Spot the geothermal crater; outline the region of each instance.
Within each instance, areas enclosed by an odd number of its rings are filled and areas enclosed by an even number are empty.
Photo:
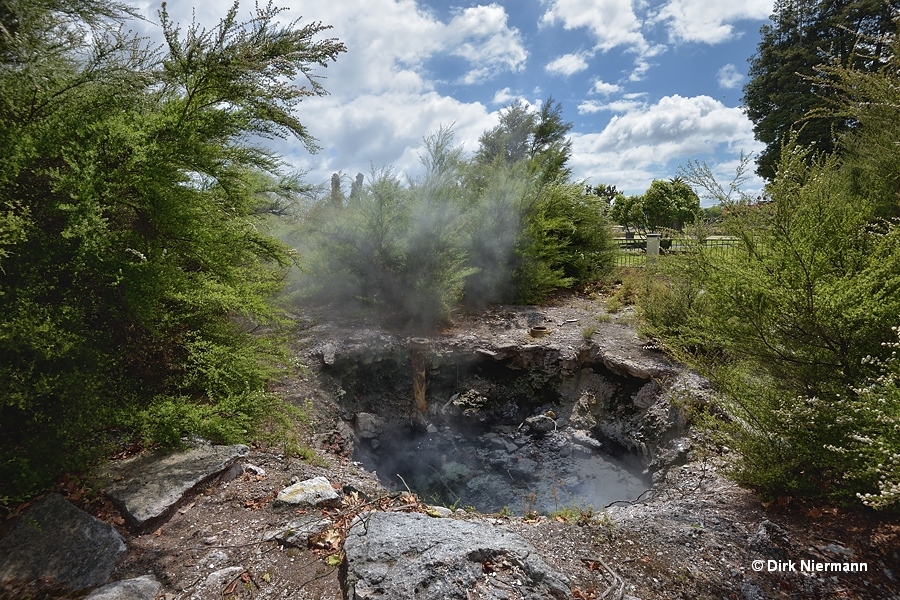
[[[324,363],[323,373],[354,432],[354,459],[375,473],[388,488],[409,489],[430,503],[456,507],[473,507],[482,512],[546,513],[569,507],[601,509],[618,501],[631,501],[648,493],[655,476],[679,459],[687,449],[686,420],[673,399],[687,387],[689,376],[668,363],[661,354],[640,347],[635,337],[622,340],[587,339],[563,320],[534,337],[530,318],[520,332],[510,326],[497,335],[452,334],[428,338],[411,338],[383,333],[323,343],[319,351]]]

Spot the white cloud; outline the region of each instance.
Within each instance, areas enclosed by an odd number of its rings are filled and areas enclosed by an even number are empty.
[[[553,24],[560,21],[566,29],[588,28],[595,35],[598,50],[608,50],[622,46],[643,51],[648,45],[641,31],[641,23],[632,7],[632,0],[552,0],[548,9],[542,17],[542,23]]]
[[[581,103],[578,107],[579,114],[591,114],[605,111],[620,114],[631,112],[639,109],[645,105],[639,101],[623,99],[606,103],[602,103],[595,101],[588,101]]]
[[[508,17],[504,8],[496,4],[466,8],[455,16],[446,27],[443,44],[454,55],[464,58],[475,66],[462,80],[467,83],[477,83],[500,71],[507,70],[515,72],[523,68],[528,55],[523,45],[519,31],[507,25]]]
[[[608,83],[598,79],[593,84],[591,89],[591,93],[596,94],[608,95],[617,92],[621,91],[620,85]]]
[[[580,53],[566,54],[553,60],[545,66],[545,70],[553,74],[568,76],[578,73],[587,69],[588,65],[584,55]]]
[[[717,75],[718,84],[720,88],[729,89],[734,89],[741,85],[744,79],[744,75],[740,73],[734,65],[729,63],[718,70]]]
[[[678,165],[669,164],[676,159],[686,161],[685,157],[706,157],[723,150],[732,157],[742,151],[755,151],[759,145],[753,138],[752,125],[740,108],[731,108],[708,96],[685,97],[674,95],[665,97],[651,105],[633,102],[609,103],[601,108],[616,113],[602,130],[596,133],[576,134],[572,135],[573,147],[572,168],[577,177],[589,179],[596,183],[614,184],[627,193],[643,193],[652,179],[674,177]]]
[[[296,141],[266,140],[266,145],[282,155],[291,166],[306,171],[311,182],[327,181],[333,171],[368,173],[370,166],[393,166],[400,174],[418,172],[423,137],[443,125],[453,125],[458,140],[468,151],[475,151],[479,135],[497,124],[497,115],[479,102],[463,102],[437,93],[426,69],[426,60],[437,55],[458,57],[466,62],[467,71],[460,81],[476,82],[501,71],[520,71],[528,57],[519,31],[509,26],[506,11],[495,3],[456,11],[449,20],[441,20],[414,0],[283,0],[279,3],[291,9],[282,14],[285,22],[301,17],[301,26],[318,19],[333,27],[318,38],[337,38],[348,47],[328,69],[315,69],[330,96],[305,98],[296,113],[324,150],[310,157]],[[197,21],[210,30],[225,13],[232,3],[223,0],[203,3],[197,10]],[[190,3],[168,2],[173,20],[186,26],[192,21]],[[243,20],[250,14],[245,1],[238,17]],[[155,13],[144,13],[155,21]],[[150,34],[158,36],[158,28]]]
[[[443,126],[452,126],[458,143],[471,152],[476,151],[479,135],[497,124],[497,112],[490,112],[481,103],[466,103],[432,92],[423,93],[391,92],[390,93],[362,95],[344,102],[336,102],[333,97],[316,98],[304,103],[305,121],[313,134],[328,147],[317,155],[308,155],[296,144],[286,144],[276,149],[296,168],[308,171],[308,180],[315,182],[327,181],[331,173],[342,170],[346,173],[369,172],[370,163],[376,167],[391,166],[400,174],[417,174],[420,169],[418,157],[423,151],[423,137]]]
[[[774,0],[742,0],[738,2],[728,2],[720,0],[670,0],[659,12],[653,20],[657,22],[666,22],[672,39],[680,41],[714,44],[725,41],[734,36],[733,23],[740,20],[755,19],[766,19],[773,11]]]
[[[495,93],[491,104],[507,106],[513,101],[520,98],[521,96],[513,93],[509,87],[505,87]]]

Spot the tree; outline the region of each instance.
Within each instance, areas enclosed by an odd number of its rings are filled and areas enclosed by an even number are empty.
[[[451,129],[443,128],[425,138],[426,154],[421,158],[427,172],[404,188],[391,169],[373,170],[367,184],[358,179],[346,206],[330,204],[329,209],[314,213],[305,223],[309,257],[302,283],[307,299],[331,304],[337,308],[369,309],[389,324],[409,330],[429,330],[446,320],[462,294],[463,280],[475,270],[467,263],[465,225],[466,191],[462,189],[463,151],[454,145]]]
[[[620,196],[615,199],[609,216],[628,230],[635,229],[645,232],[658,230],[665,228],[680,230],[687,224],[692,223],[700,212],[700,203],[699,198],[692,188],[680,178],[676,177],[671,180],[654,180],[643,196]]]
[[[742,194],[726,207],[722,225],[737,241],[732,253],[712,253],[699,249],[684,262],[670,261],[665,285],[656,287],[643,301],[642,311],[652,328],[680,356],[715,382],[727,420],[710,420],[729,439],[728,444],[739,451],[735,472],[739,479],[772,495],[802,495],[885,508],[900,503],[900,470],[896,458],[900,450],[900,396],[898,392],[897,329],[900,316],[900,227],[880,215],[890,202],[896,211],[900,152],[896,143],[900,113],[895,93],[900,81],[900,39],[893,39],[888,64],[875,73],[837,65],[828,67],[835,115],[854,119],[857,124],[840,138],[840,151],[824,156],[789,136],[778,161],[776,178],[766,186],[767,202],[752,206]],[[721,186],[709,186],[713,193],[730,196]],[[700,172],[695,179],[709,181],[708,173]]]
[[[646,232],[648,228],[643,207],[643,200],[642,196],[636,195],[627,196],[619,195],[614,200],[609,213],[611,219],[623,227],[629,232],[636,230]]]
[[[528,165],[529,172],[537,174],[542,183],[567,179],[572,172],[567,165],[571,152],[571,141],[565,136],[574,126],[563,121],[561,104],[549,97],[535,114],[523,101],[518,101],[501,111],[499,124],[493,129],[484,133],[479,140],[480,145],[475,157],[476,164],[487,167],[498,164],[509,166],[522,162]]]
[[[696,193],[681,179],[677,177],[668,181],[660,180],[654,180],[643,196],[643,209],[645,216],[645,221],[651,230],[657,230],[661,228],[669,228],[679,230],[683,229],[684,225],[693,222],[700,210],[700,201]]]
[[[767,179],[773,179],[783,143],[792,129],[798,129],[797,140],[800,145],[810,145],[819,152],[833,152],[838,136],[855,123],[842,116],[817,112],[829,102],[829,79],[819,68],[823,66],[835,64],[866,72],[874,72],[883,66],[888,58],[888,39],[896,34],[900,4],[897,0],[778,0],[770,24],[763,26],[756,54],[750,59],[749,80],[744,89],[744,101],[748,117],[753,121],[756,138],[767,145],[758,158],[758,174]]]
[[[278,350],[271,339],[248,333],[254,323],[278,323],[268,299],[279,287],[284,267],[294,260],[291,250],[260,232],[260,219],[280,205],[272,196],[291,194],[292,184],[270,184],[281,179],[279,158],[259,145],[252,137],[292,137],[315,149],[315,141],[293,112],[303,98],[326,93],[312,68],[326,65],[345,49],[338,40],[317,38],[328,27],[283,21],[280,8],[259,6],[248,23],[238,22],[236,3],[216,27],[207,31],[195,23],[182,32],[162,8],[160,15],[166,46],[158,52],[123,33],[130,8],[100,0],[4,1],[0,13],[0,145],[5,149],[0,168],[0,349],[0,497],[16,498],[38,489],[63,470],[77,466],[105,447],[105,440],[142,435],[152,442],[174,443],[189,431],[220,440],[245,439],[270,404],[262,392]]]

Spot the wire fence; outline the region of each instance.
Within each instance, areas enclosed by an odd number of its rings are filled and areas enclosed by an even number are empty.
[[[647,242],[645,237],[636,237],[634,238],[613,238],[617,248],[614,263],[616,267],[644,267],[647,262]],[[696,240],[690,240],[683,238],[664,238],[660,240],[659,256],[663,258],[675,254],[695,251],[701,244]],[[726,236],[711,236],[702,241],[704,251],[715,253],[732,253],[738,248],[738,239]]]

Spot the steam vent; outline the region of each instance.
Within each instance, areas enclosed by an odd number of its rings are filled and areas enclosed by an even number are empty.
[[[612,322],[600,324],[591,337],[584,334],[583,316],[557,315],[548,310],[524,309],[493,313],[434,337],[408,337],[375,329],[324,327],[314,333],[319,345],[311,350],[322,363],[323,388],[333,395],[353,433],[353,458],[377,474],[385,486],[400,490],[410,489],[431,504],[472,507],[483,512],[547,513],[566,505],[597,509],[649,495],[653,480],[687,450],[686,419],[671,401],[673,394],[700,385],[654,350],[643,348],[632,329]]]

